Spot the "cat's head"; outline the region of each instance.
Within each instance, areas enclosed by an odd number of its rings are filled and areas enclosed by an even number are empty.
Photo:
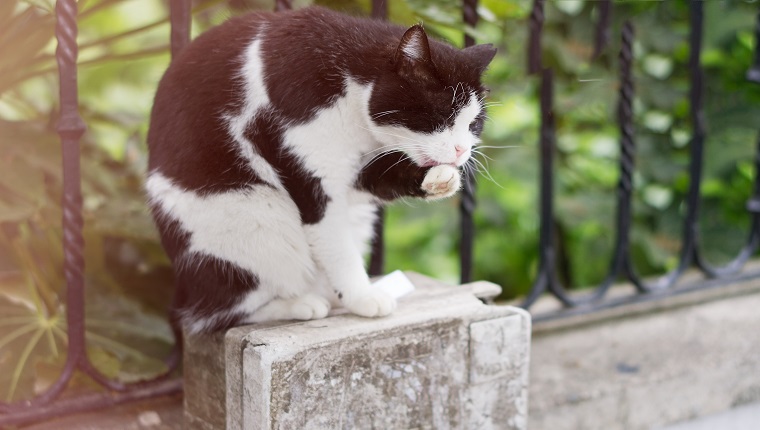
[[[407,30],[389,59],[390,70],[380,76],[374,85],[369,105],[369,111],[372,122],[371,129],[376,139],[387,149],[401,150],[419,166],[429,166],[445,164],[461,166],[470,158],[474,146],[479,143],[485,117],[484,106],[485,89],[481,83],[481,76],[497,51],[492,45],[478,45],[460,50],[439,42],[430,43],[421,25],[415,25]]]

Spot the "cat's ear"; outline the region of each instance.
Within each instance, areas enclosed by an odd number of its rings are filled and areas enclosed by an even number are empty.
[[[471,60],[479,74],[483,73],[491,62],[496,54],[497,50],[492,44],[481,44],[479,45],[475,45],[464,49],[463,51]]]
[[[421,24],[416,24],[408,29],[402,37],[396,50],[394,57],[394,64],[397,72],[403,76],[427,80],[435,77],[435,68],[432,62],[428,38]]]

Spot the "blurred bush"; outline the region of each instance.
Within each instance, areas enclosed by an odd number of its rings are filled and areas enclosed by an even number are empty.
[[[612,246],[615,186],[617,179],[618,134],[614,119],[617,85],[617,39],[623,19],[632,19],[637,27],[636,58],[637,165],[633,244],[636,265],[644,276],[673,268],[679,248],[684,196],[688,186],[687,164],[690,133],[687,94],[688,27],[686,2],[615,2],[611,47],[596,61],[591,61],[597,1],[547,1],[543,62],[556,70],[558,139],[556,220],[563,281],[574,286],[590,285],[603,279]],[[82,141],[86,266],[88,354],[99,369],[109,376],[129,381],[160,373],[172,339],[165,315],[171,294],[171,270],[146,209],[141,186],[146,164],[145,136],[153,92],[168,63],[168,2],[157,0],[80,0],[80,110],[89,128]],[[0,400],[26,399],[54,382],[65,359],[66,337],[60,197],[61,193],[60,145],[55,130],[57,108],[53,0],[3,0],[0,4],[0,364]],[[479,28],[467,30],[480,41],[494,43],[500,50],[487,75],[491,105],[483,145],[485,173],[479,176],[475,276],[504,285],[506,298],[518,296],[529,290],[536,271],[538,232],[537,201],[538,174],[536,78],[525,75],[526,20],[532,3],[526,0],[481,0]],[[702,234],[709,259],[723,262],[741,246],[749,222],[743,205],[751,191],[753,151],[760,122],[760,89],[743,80],[756,42],[752,33],[757,6],[750,1],[706,1],[705,49],[702,58],[707,74],[706,114],[709,126],[703,194]],[[387,269],[413,269],[454,283],[458,279],[458,216],[456,200],[430,204],[410,200],[389,209],[387,235]],[[391,20],[404,25],[423,21],[429,32],[461,46],[463,29],[459,0],[390,0]],[[193,4],[193,34],[247,10],[272,8],[271,0],[196,0]],[[317,0],[321,4],[357,14],[369,14],[369,0]],[[90,388],[86,378],[77,377],[73,386]],[[311,1],[294,1],[297,8]]]

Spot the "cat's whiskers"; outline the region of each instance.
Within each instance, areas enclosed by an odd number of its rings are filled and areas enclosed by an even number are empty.
[[[473,154],[478,155],[479,155],[490,161],[492,161],[494,160],[483,152],[478,150],[477,148],[473,148],[472,151]]]
[[[406,160],[409,159],[411,160],[407,154],[405,153],[404,153],[400,160],[395,163],[391,166],[386,169],[381,175],[378,175],[381,177],[390,170],[397,165]]]
[[[372,118],[375,119],[379,118],[383,116],[398,112],[400,112],[400,110],[388,110],[390,111],[386,111],[382,112],[372,115]]]
[[[479,173],[484,177],[493,183],[500,188],[504,190],[504,187],[496,181],[490,173],[488,168],[479,160],[475,157],[471,157],[468,161],[470,160],[474,163],[465,163],[464,167],[465,166],[469,165],[469,168],[474,169],[471,171]],[[474,153],[477,155],[482,155],[484,154]]]
[[[368,161],[364,164],[364,168],[366,168],[383,157],[383,156],[396,152],[402,152],[403,154],[403,151],[399,149],[393,149],[379,153],[375,155]]]
[[[478,144],[477,149],[501,149],[514,148],[518,148],[522,147],[522,145],[518,145],[500,146],[487,146],[479,145]]]
[[[395,164],[391,168],[403,161],[407,159],[415,162],[409,155],[410,150],[417,150],[421,152],[423,149],[422,145],[403,144],[401,145],[387,145],[381,148],[393,147],[392,149],[380,152],[374,155],[370,160],[365,163],[364,168],[369,166],[384,156],[395,152],[399,152],[403,154],[403,157]],[[371,151],[368,154],[372,152],[378,151],[378,149]]]
[[[403,147],[396,144],[390,144],[388,145],[384,145],[369,151],[368,151],[361,156],[365,157],[369,156],[374,153],[378,154],[372,155],[372,160],[380,156],[388,154],[393,152],[402,151]]]
[[[424,145],[424,143],[415,139],[400,135],[393,133],[377,130],[372,130],[368,128],[364,127],[360,125],[356,125],[359,127],[365,130],[372,132],[374,132],[400,138],[412,141],[417,143],[421,145]]]
[[[378,159],[385,155],[396,152],[405,152],[405,150],[414,149],[420,149],[423,147],[420,145],[385,145],[380,147],[373,150],[367,152],[364,156],[368,156],[373,153],[378,152],[375,154],[365,163],[365,167],[368,166]]]
[[[374,152],[381,151],[387,148],[397,148],[398,145],[392,144],[388,144],[390,145],[384,145],[375,149],[369,151],[364,154],[365,156],[373,153]]]
[[[417,202],[419,202],[419,200],[413,199],[405,196],[397,200],[398,201],[406,205],[407,207],[416,208],[418,207]]]

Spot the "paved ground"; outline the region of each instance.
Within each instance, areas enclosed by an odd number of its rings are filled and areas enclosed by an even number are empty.
[[[127,405],[116,408],[107,412],[84,414],[62,418],[57,420],[24,428],[26,430],[141,430],[145,429],[156,430],[178,430],[182,429],[181,397],[177,396]],[[755,430],[760,429],[760,403],[754,403],[714,415],[665,427],[659,430]]]
[[[168,430],[182,430],[182,396],[173,396],[125,405],[106,411],[96,412],[71,416],[23,428],[25,430]],[[760,430],[760,403],[752,403],[721,413],[664,427],[658,430]]]
[[[61,418],[23,428],[25,430],[159,430],[182,430],[182,399],[181,394],[144,401],[131,403],[108,409],[107,411],[96,411],[91,413],[79,414]]]
[[[760,429],[760,403],[753,403],[755,404],[746,405],[721,413],[705,417],[692,421],[681,423],[663,428],[662,430],[755,430]]]

